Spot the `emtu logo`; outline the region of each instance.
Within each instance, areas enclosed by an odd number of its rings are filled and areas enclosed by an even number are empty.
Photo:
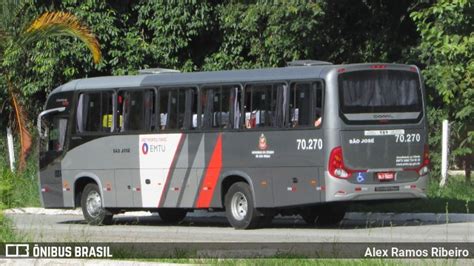
[[[149,150],[149,147],[147,143],[143,143],[142,148],[142,152],[144,155],[148,154]]]
[[[157,145],[153,144],[149,144],[145,142],[144,144],[143,142],[141,149],[143,154],[146,155],[149,153],[165,153],[166,151],[166,146],[164,145],[159,144]]]

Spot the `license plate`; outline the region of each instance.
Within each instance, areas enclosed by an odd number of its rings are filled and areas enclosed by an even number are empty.
[[[399,191],[399,186],[388,186],[383,187],[376,187],[375,190],[377,192],[384,192],[395,191]]]
[[[381,172],[377,173],[377,176],[378,180],[385,181],[389,180],[393,180],[395,175],[395,173],[393,172]]]

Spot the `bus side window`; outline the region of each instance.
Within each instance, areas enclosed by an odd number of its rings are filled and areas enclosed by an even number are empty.
[[[322,121],[322,88],[321,83],[292,83],[290,93],[289,109],[290,127],[296,128],[299,127],[319,127]]]
[[[322,83],[318,82],[313,84],[313,90],[314,98],[313,96],[314,105],[313,103],[314,108],[313,115],[314,126],[317,127],[321,125],[323,117],[323,112],[322,114],[323,108],[323,96]]]
[[[174,88],[170,89],[160,89],[160,126],[161,130],[168,130],[189,129],[193,129],[193,120],[194,114],[197,114],[196,99],[197,98],[196,89],[192,88]]]
[[[274,84],[265,84],[251,85],[246,87],[245,96],[245,126],[249,129],[259,127],[274,127],[278,128],[283,126],[285,119],[284,105],[287,100],[286,95],[287,88],[286,84],[280,83]]]
[[[76,133],[95,132],[111,132],[113,129],[113,92],[95,92],[93,93],[84,93],[80,94],[76,114]]]
[[[230,101],[230,107],[229,118],[232,126],[230,127],[236,129],[240,128],[241,118],[241,110],[242,92],[241,87],[236,85],[231,87],[231,93],[229,101]]]
[[[134,90],[132,91],[120,91],[118,95],[118,101],[117,99],[118,106],[117,110],[118,128],[119,132],[134,131],[150,131],[154,129],[155,103],[155,94],[153,90]]]
[[[163,130],[171,129],[175,128],[176,121],[175,114],[176,106],[177,102],[176,91],[170,90],[160,90],[159,94],[160,104],[159,110],[160,116],[160,129]]]
[[[290,110],[290,123],[291,127],[302,127],[311,125],[311,83],[295,83],[291,85],[289,106]]]
[[[105,132],[111,132],[113,129],[113,93],[109,92],[102,92],[101,95],[101,103],[100,108],[101,106],[102,123],[102,127],[100,131]]]
[[[183,120],[180,127],[182,129],[193,129],[197,127],[197,90],[193,88],[186,88],[179,91],[184,93],[181,94],[185,96],[183,103],[185,104],[181,107],[181,111],[183,114]],[[194,117],[196,117],[196,125],[194,122]]]
[[[236,104],[234,94],[235,94],[234,90],[235,86],[216,86],[218,87],[203,88],[201,95],[201,108],[203,115],[202,124],[201,128],[222,128],[220,129],[233,128],[235,121],[233,117],[237,110],[232,110],[231,106],[235,109],[234,104]]]

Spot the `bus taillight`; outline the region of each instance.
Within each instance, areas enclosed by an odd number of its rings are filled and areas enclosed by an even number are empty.
[[[345,167],[343,159],[342,149],[340,146],[333,149],[330,154],[329,159],[328,169],[330,174],[331,175],[337,178],[349,178],[352,172],[348,169]]]

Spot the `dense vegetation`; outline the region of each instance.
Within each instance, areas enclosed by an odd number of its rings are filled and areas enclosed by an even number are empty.
[[[474,124],[474,61],[472,57],[474,46],[473,26],[474,6],[470,0],[422,0],[414,1],[366,0],[356,1],[346,0],[334,1],[324,0],[302,1],[166,1],[58,0],[39,1],[27,0],[25,6],[14,15],[19,21],[16,30],[21,30],[24,23],[32,20],[46,11],[66,11],[74,14],[90,27],[101,43],[103,60],[95,66],[86,46],[74,39],[55,37],[36,42],[23,49],[8,49],[0,45],[0,112],[0,140],[5,141],[4,132],[12,112],[6,103],[8,97],[4,74],[7,69],[15,85],[22,90],[18,98],[24,104],[32,126],[35,117],[44,104],[47,94],[56,87],[72,79],[105,75],[136,74],[138,69],[153,67],[175,68],[184,71],[213,70],[283,66],[289,61],[297,59],[316,59],[340,63],[373,62],[391,62],[417,64],[423,71],[429,96],[430,138],[433,165],[436,169],[439,164],[441,118],[447,118],[453,122],[452,159],[457,166],[470,171],[473,162]],[[1,153],[6,155],[4,148]]]

